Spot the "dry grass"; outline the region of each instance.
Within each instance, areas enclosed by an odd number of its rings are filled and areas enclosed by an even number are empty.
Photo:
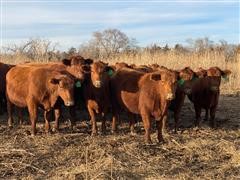
[[[60,134],[45,135],[42,123],[38,123],[38,134],[35,138],[29,135],[30,126],[19,127],[9,130],[6,126],[6,117],[1,117],[0,136],[0,178],[5,179],[112,179],[240,179],[240,120],[239,103],[240,97],[234,96],[221,96],[217,115],[217,119],[219,126],[217,130],[210,129],[207,123],[204,123],[201,129],[192,129],[186,128],[191,124],[194,117],[190,103],[186,102],[181,116],[182,120],[182,131],[177,134],[169,132],[165,135],[166,139],[166,144],[158,144],[156,134],[153,135],[154,145],[145,145],[143,142],[143,132],[142,124],[138,126],[139,131],[137,136],[130,136],[128,127],[125,123],[120,126],[119,134],[115,135],[111,135],[109,131],[107,136],[90,137],[90,131],[87,127],[84,122],[78,122],[76,129],[71,133],[64,123],[61,127],[62,131]]]
[[[108,59],[102,59],[112,64],[119,62],[126,62],[131,65],[132,63],[140,65],[141,64],[151,64],[155,63],[174,69],[179,69],[183,68],[187,66],[191,67],[193,70],[197,70],[200,67],[204,68],[208,68],[212,66],[217,66],[223,69],[229,69],[233,71],[228,83],[222,83],[221,90],[222,88],[222,93],[227,94],[233,94],[240,91],[240,52],[236,52],[236,53],[232,61],[228,61],[225,57],[224,52],[212,51],[205,51],[202,53],[180,53],[173,50],[165,52],[158,51],[151,53],[148,51],[139,52],[136,54],[132,53],[128,54],[122,54],[112,57]],[[15,54],[13,55],[4,55],[0,56],[0,61],[6,63],[15,64],[22,63],[26,61],[32,61],[25,56],[21,54]],[[42,62],[47,62],[47,59],[42,59]]]

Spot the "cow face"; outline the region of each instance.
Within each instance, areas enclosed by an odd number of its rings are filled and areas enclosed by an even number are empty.
[[[63,58],[62,63],[67,66],[67,71],[71,74],[76,78],[82,81],[85,79],[85,75],[88,73],[90,73],[90,64],[93,63],[93,60],[89,59],[85,59],[80,56],[75,56],[68,59],[64,59]]]
[[[221,70],[220,68],[216,67],[212,67],[207,70],[207,76],[209,80],[209,85],[210,83],[209,87],[211,91],[215,92],[219,92],[221,80],[221,78],[224,78],[224,80],[228,80],[228,76],[232,73],[231,72],[230,70]]]
[[[175,94],[177,85],[177,77],[176,73],[169,71],[163,71],[161,72],[157,72],[152,74],[150,78],[151,80],[158,81],[159,93],[163,95],[165,99],[165,100],[170,101],[174,99],[175,98]]]
[[[191,94],[192,90],[192,82],[196,77],[195,73],[188,67],[187,67],[183,69],[178,72],[178,87],[182,88],[185,94]]]
[[[50,84],[51,83],[57,86],[57,87],[58,96],[60,96],[66,106],[73,106],[74,104],[74,92],[73,94],[74,86],[74,80],[69,77],[65,75],[58,75],[50,80]]]
[[[99,61],[98,62],[94,62],[91,66],[91,80],[94,86],[94,87],[99,88],[101,88],[109,78],[110,77],[111,77],[114,71],[114,69],[112,67],[108,66],[109,65],[103,62]]]

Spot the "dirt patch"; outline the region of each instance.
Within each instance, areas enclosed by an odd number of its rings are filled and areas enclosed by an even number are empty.
[[[85,122],[78,122],[76,128],[71,133],[66,124],[62,123],[61,128],[61,132],[57,134],[45,135],[43,127],[43,122],[38,122],[38,133],[36,137],[29,136],[30,125],[25,125],[22,127],[15,126],[14,129],[9,130],[6,125],[6,115],[0,117],[0,178],[3,179],[120,179],[186,179],[240,179],[240,96],[221,96],[218,109],[216,116],[218,124],[217,130],[213,130],[209,128],[208,122],[203,122],[201,129],[193,129],[188,127],[193,123],[194,115],[193,107],[187,100],[184,106],[181,116],[182,121],[181,125],[182,127],[178,134],[174,134],[170,131],[165,135],[166,143],[162,144],[158,144],[156,134],[152,134],[153,144],[148,146],[143,143],[143,136],[144,132],[141,122],[138,126],[139,131],[136,136],[130,136],[127,122],[120,126],[119,134],[115,135],[110,135],[110,127],[108,134],[104,136],[90,137],[90,130]]]

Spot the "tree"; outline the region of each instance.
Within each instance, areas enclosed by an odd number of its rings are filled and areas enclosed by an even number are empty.
[[[107,58],[115,55],[126,50],[128,50],[134,47],[136,47],[136,41],[135,39],[131,39],[124,33],[117,29],[107,29],[101,32],[99,31],[93,33],[93,38],[85,45],[81,45],[80,48],[80,53],[82,52],[86,53],[90,51],[93,51],[90,53],[94,53],[94,56],[98,56],[98,58]]]

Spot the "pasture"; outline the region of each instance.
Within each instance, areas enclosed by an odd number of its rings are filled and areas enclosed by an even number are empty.
[[[240,123],[239,119],[240,115],[240,97],[238,93],[235,95],[221,95],[218,110],[216,116],[218,127],[216,131],[209,128],[208,122],[203,122],[202,127],[198,129],[189,128],[195,118],[192,104],[186,100],[181,115],[182,122],[180,126],[182,130],[175,134],[169,130],[165,136],[166,143],[162,144],[157,143],[156,133],[153,134],[153,145],[145,145],[143,141],[144,130],[141,122],[137,126],[138,134],[134,136],[130,136],[128,124],[124,116],[117,135],[111,135],[110,130],[110,123],[108,120],[107,133],[105,136],[99,135],[95,137],[90,136],[90,130],[86,124],[87,117],[84,113],[78,112],[78,116],[84,117],[84,121],[78,121],[77,126],[73,131],[69,131],[66,119],[62,119],[59,133],[48,135],[44,134],[44,128],[43,117],[40,118],[37,124],[38,130],[38,134],[34,137],[30,136],[30,125],[24,125],[19,128],[16,124],[13,129],[9,130],[6,122],[7,118],[6,114],[0,117],[0,178],[3,179],[146,179],[240,179]],[[170,118],[172,119],[170,111]]]

